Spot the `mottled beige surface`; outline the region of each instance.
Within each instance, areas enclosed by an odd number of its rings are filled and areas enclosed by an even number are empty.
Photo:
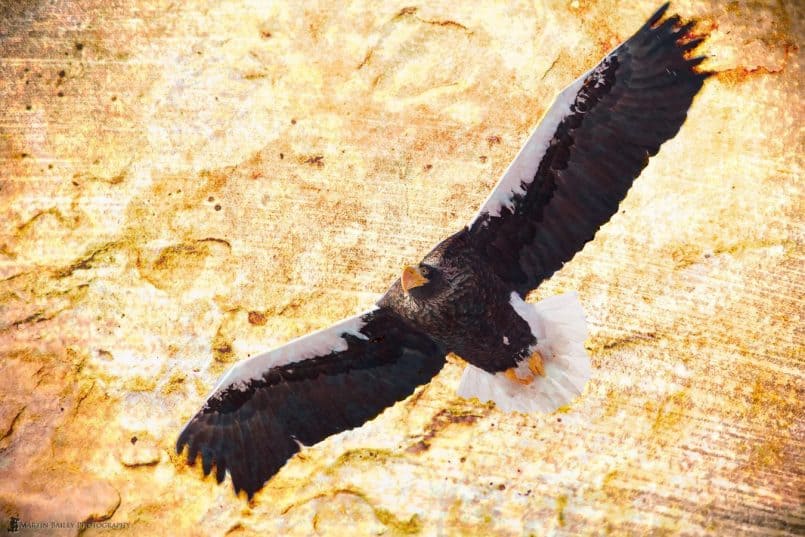
[[[369,307],[401,269],[470,219],[555,93],[641,24],[656,2],[572,1],[455,3],[370,2],[331,7],[329,2],[163,1],[6,2],[0,10],[0,512],[27,522],[107,521],[123,529],[88,528],[87,535],[315,535],[780,534],[804,529],[803,203],[800,47],[805,12],[793,2],[678,2],[672,7],[712,30],[710,66],[722,72],[705,86],[680,134],[651,162],[616,216],[587,248],[531,298],[577,288],[589,317],[593,376],[581,399],[555,415],[512,415],[454,396],[462,366],[453,359],[429,386],[360,429],[327,440],[292,459],[250,504],[172,453],[176,435],[229,364]]]

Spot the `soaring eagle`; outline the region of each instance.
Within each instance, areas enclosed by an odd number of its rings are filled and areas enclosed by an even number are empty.
[[[533,305],[524,301],[525,296],[572,258],[616,212],[628,189],[662,144],[678,133],[693,99],[709,74],[698,68],[704,57],[691,57],[691,51],[703,40],[691,34],[692,23],[682,24],[678,15],[664,18],[666,3],[631,37],[560,93],[471,223],[436,246],[418,265],[407,267],[373,309],[232,366],[179,435],[176,448],[180,454],[186,444],[191,465],[200,453],[205,476],[215,467],[218,483],[228,470],[236,493],[243,489],[250,499],[303,445],[312,445],[331,435],[359,426],[427,382],[443,368],[446,354],[452,352],[468,362],[457,392],[463,397],[493,401],[505,411],[551,411],[578,396],[590,375],[590,362],[583,345],[588,330],[576,294],[559,295]]]

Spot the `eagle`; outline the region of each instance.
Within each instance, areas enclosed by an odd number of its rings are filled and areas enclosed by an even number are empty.
[[[693,99],[711,73],[698,67],[705,58],[691,53],[705,38],[692,33],[694,22],[684,22],[676,15],[665,17],[667,2],[634,34],[566,88],[556,98],[470,224],[437,245],[419,264],[408,266],[372,309],[234,365],[223,377],[177,438],[176,449],[179,455],[187,445],[190,466],[200,456],[205,477],[214,469],[219,484],[228,471],[236,494],[244,490],[249,499],[303,446],[313,445],[327,437],[362,425],[431,380],[442,368],[449,352],[468,362],[457,390],[461,397],[492,401],[503,411],[550,412],[579,396],[592,371],[583,343],[588,334],[583,311],[576,293],[555,296],[534,304],[525,301],[526,295],[568,262],[616,212],[631,185],[663,143],[678,134]]]

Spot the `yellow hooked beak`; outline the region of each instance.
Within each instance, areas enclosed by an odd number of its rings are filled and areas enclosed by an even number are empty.
[[[428,283],[429,280],[422,275],[419,269],[411,266],[406,266],[403,271],[401,278],[401,284],[404,292],[408,294],[410,289],[416,288]]]

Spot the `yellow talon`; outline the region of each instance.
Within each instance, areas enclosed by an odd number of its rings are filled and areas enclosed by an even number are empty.
[[[528,385],[533,381],[536,376],[545,376],[544,362],[542,356],[538,351],[534,351],[529,357],[527,362],[529,371],[532,374],[525,378],[522,378],[517,375],[517,367],[507,369],[504,373],[507,378],[520,384]]]
[[[541,376],[545,376],[544,361],[539,351],[535,351],[530,355],[528,363],[529,369],[534,375]]]
[[[508,369],[504,372],[505,376],[511,380],[520,384],[527,385],[531,383],[534,377],[532,376],[524,379],[517,376],[516,371],[517,367]]]

